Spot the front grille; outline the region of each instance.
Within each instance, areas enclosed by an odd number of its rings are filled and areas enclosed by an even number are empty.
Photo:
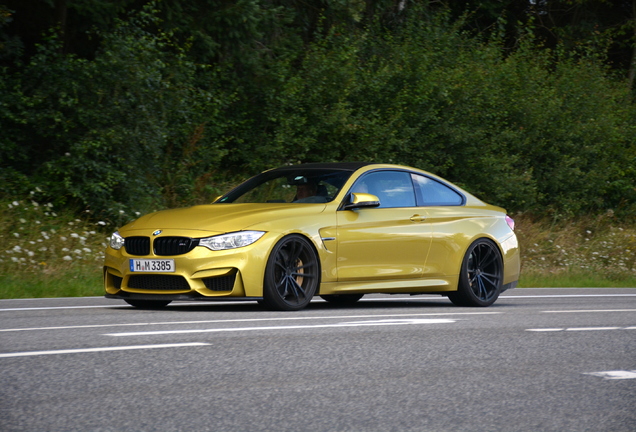
[[[133,236],[125,238],[125,248],[127,252],[131,255],[142,256],[146,256],[150,254],[150,238],[141,236]]]
[[[128,282],[128,287],[131,288],[147,290],[190,290],[190,286],[184,277],[171,275],[130,275]]]
[[[111,276],[114,288],[119,289],[121,289],[122,279],[122,278],[111,274],[110,276]]]
[[[236,273],[224,276],[216,277],[202,278],[203,282],[207,288],[213,291],[230,291],[233,289],[236,276]]]
[[[154,240],[154,253],[159,256],[168,256],[181,255],[189,252],[197,246],[200,240],[187,237],[162,237]]]

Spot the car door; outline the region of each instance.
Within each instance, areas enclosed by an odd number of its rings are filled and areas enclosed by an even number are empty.
[[[458,274],[464,252],[466,241],[464,233],[467,225],[476,223],[474,216],[464,205],[465,198],[462,194],[451,187],[434,179],[414,173],[412,177],[415,187],[417,202],[421,207],[421,211],[430,226],[432,236],[430,248],[426,264],[423,270],[423,277],[437,277]]]
[[[350,193],[361,192],[372,194],[379,198],[380,206],[373,208],[362,208],[354,210],[341,210],[337,212],[337,273],[338,281],[383,280],[418,278],[422,276],[431,239],[430,228],[416,204],[414,188],[410,173],[396,170],[381,170],[364,174],[352,187]]]

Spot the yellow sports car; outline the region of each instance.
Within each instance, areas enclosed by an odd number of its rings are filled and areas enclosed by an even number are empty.
[[[175,300],[224,300],[252,299],[273,310],[298,310],[307,306],[315,294],[332,303],[348,304],[356,302],[367,293],[440,294],[459,306],[490,306],[502,291],[516,286],[519,277],[520,257],[513,221],[501,208],[486,204],[460,188],[428,172],[398,165],[360,163],[325,163],[288,166],[264,172],[246,181],[211,204],[156,212],[129,223],[111,236],[103,268],[106,297],[124,300],[135,307],[162,307]]]

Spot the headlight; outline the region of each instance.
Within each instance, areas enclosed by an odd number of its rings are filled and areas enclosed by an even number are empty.
[[[111,235],[110,240],[110,247],[116,250],[119,250],[124,246],[125,240],[118,232],[116,232]]]
[[[256,231],[241,231],[232,233],[207,238],[199,239],[199,246],[204,246],[211,250],[215,251],[231,249],[247,246],[255,242],[263,236],[266,232]]]

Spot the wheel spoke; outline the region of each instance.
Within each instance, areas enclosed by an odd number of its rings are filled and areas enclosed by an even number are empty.
[[[487,294],[486,289],[484,285],[483,280],[480,276],[478,279],[478,286],[479,290],[478,294],[477,294],[479,298],[483,300],[487,298]]]
[[[306,297],[305,290],[297,283],[296,279],[290,277],[289,280],[294,296],[297,302],[301,301],[300,300],[300,296],[301,294],[304,299]]]

